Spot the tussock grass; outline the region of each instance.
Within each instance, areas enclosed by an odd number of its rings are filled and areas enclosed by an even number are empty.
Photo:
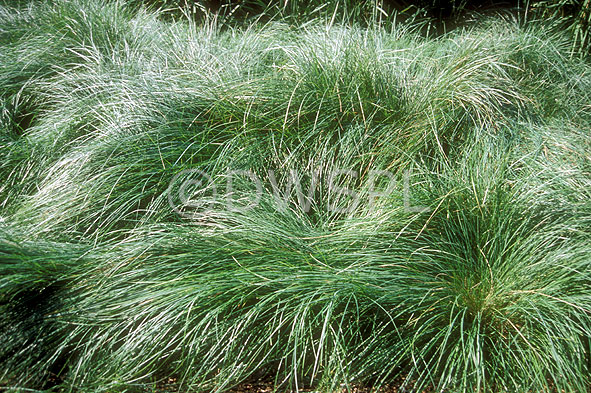
[[[410,25],[362,28],[318,21],[295,27],[278,21],[236,28],[210,21],[198,26],[189,21],[164,21],[157,13],[116,1],[105,5],[92,0],[58,1],[0,8],[0,217],[0,382],[8,388],[47,389],[49,377],[57,375],[55,391],[147,391],[163,380],[175,377],[180,391],[223,391],[256,374],[274,380],[279,392],[312,386],[327,393],[358,385],[381,387],[401,378],[406,386],[456,392],[586,391],[589,387],[591,287],[591,109],[589,102],[591,67],[586,59],[571,56],[568,37],[540,22],[519,23],[494,17],[437,38],[424,38]],[[179,215],[169,204],[169,195],[178,195],[188,169],[208,173],[219,192],[206,211],[186,204]],[[247,170],[262,179],[258,205],[250,210],[226,208],[227,197],[242,205],[258,196],[248,178],[234,179],[234,193],[225,190],[229,170]],[[282,190],[290,184],[290,172],[298,173],[304,197],[294,187],[284,193],[288,202],[278,205],[270,169]],[[386,177],[372,178],[371,170],[390,172],[394,186],[387,195],[373,199],[372,192],[387,189]],[[358,193],[360,202],[350,209],[328,208],[352,206],[343,186]],[[334,170],[355,170],[352,174],[329,179]]]

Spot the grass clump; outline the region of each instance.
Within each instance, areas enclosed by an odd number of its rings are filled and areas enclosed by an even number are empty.
[[[539,22],[522,23],[493,17],[434,39],[422,37],[412,25],[360,28],[321,20],[297,27],[278,21],[238,27],[161,18],[161,13],[137,8],[136,3],[56,0],[0,9],[0,147],[0,219],[0,385],[12,389],[100,392],[149,390],[172,377],[179,391],[224,391],[256,375],[272,381],[278,391],[312,388],[325,392],[391,385],[452,392],[551,391],[580,392],[589,388],[591,233],[590,65],[588,59],[572,56],[568,35]]]

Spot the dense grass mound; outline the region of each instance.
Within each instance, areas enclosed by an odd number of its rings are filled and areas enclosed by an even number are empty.
[[[255,375],[274,381],[279,392],[310,387],[329,393],[359,385],[379,387],[402,379],[404,385],[453,392],[585,392],[591,384],[591,63],[570,54],[570,38],[539,23],[492,19],[435,39],[422,38],[409,27],[363,29],[319,22],[296,27],[277,22],[240,28],[159,20],[158,15],[116,2],[55,0],[17,8],[0,7],[0,380],[3,387],[84,392],[142,391],[172,377],[180,391],[223,391]]]

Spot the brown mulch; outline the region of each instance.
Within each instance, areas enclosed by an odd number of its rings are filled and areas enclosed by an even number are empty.
[[[376,390],[369,387],[354,385],[348,390],[344,388],[340,391],[336,391],[333,393],[429,393],[433,391],[431,389],[420,392],[408,387],[402,387],[404,380],[401,378],[394,383]],[[271,393],[275,392],[282,393],[291,393],[291,390],[285,390],[288,388],[274,390],[274,382],[263,379],[245,382],[229,390],[228,393]],[[168,382],[160,385],[156,391],[159,393],[170,392],[175,392],[179,391],[175,389],[176,381],[171,378]],[[313,393],[319,391],[311,388],[301,388],[297,391],[304,393]]]
[[[229,393],[290,393],[293,391],[286,387],[275,390],[274,382],[266,378],[262,378],[256,380],[246,381],[234,387],[227,391]],[[418,392],[409,387],[402,387],[404,380],[400,378],[392,384],[376,390],[366,386],[354,385],[348,390],[344,388],[338,391],[332,393],[431,393],[434,391],[430,389],[420,392]],[[154,390],[150,390],[150,392],[163,393],[168,393],[179,392],[179,387],[176,378],[169,378],[157,383]],[[52,373],[44,387],[45,388],[50,388],[57,385],[62,382],[58,376]],[[308,388],[299,388],[298,391],[304,393],[314,393],[319,391],[316,389]],[[2,386],[10,386],[9,381],[0,381],[0,392]]]
[[[270,382],[258,382],[254,383],[244,383],[230,390],[229,393],[270,393],[274,392],[274,385]],[[364,387],[353,386],[348,392],[345,388],[339,392],[334,393],[343,393],[347,392],[352,393],[412,393],[413,390],[401,388],[397,386],[391,386],[383,388],[377,391]],[[299,392],[318,392],[314,389],[299,389]]]
[[[430,389],[418,392],[409,387],[403,387],[404,379],[399,377],[394,383],[376,390],[371,387],[356,385],[351,386],[349,391],[345,388],[339,391],[335,391],[334,393],[432,393]],[[273,382],[262,380],[243,383],[228,391],[230,393],[270,393],[275,392]],[[315,389],[299,389],[299,392],[307,392],[312,393],[318,391]],[[278,389],[277,392],[288,393],[291,391]]]

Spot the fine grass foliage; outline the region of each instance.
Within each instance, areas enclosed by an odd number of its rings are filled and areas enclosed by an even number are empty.
[[[435,38],[425,38],[413,24],[353,26],[336,22],[331,16],[298,26],[280,20],[237,27],[215,21],[172,20],[156,10],[121,1],[54,0],[0,8],[0,386],[17,391],[114,392],[152,391],[171,378],[177,391],[223,392],[253,377],[271,381],[277,391],[351,391],[358,386],[377,388],[394,384],[419,391],[480,392],[584,391],[589,388],[591,319],[591,106],[591,66],[585,57],[573,56],[568,34],[546,23],[491,17]],[[218,193],[199,194],[202,206],[179,197],[196,169],[209,176]],[[239,207],[258,199],[256,207],[231,209],[228,200]],[[258,189],[248,176],[261,180]]]

